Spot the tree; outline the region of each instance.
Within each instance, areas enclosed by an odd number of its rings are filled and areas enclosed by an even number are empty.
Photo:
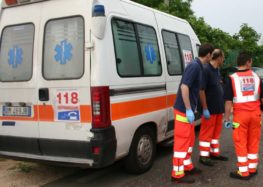
[[[134,0],[134,1],[147,6],[149,7],[156,8],[163,2],[159,0]]]

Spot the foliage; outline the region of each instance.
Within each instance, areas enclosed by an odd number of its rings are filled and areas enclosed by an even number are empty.
[[[252,27],[245,23],[240,26],[240,31],[232,36],[228,33],[225,32],[220,29],[216,28],[212,28],[211,26],[206,23],[202,17],[197,18],[191,8],[191,4],[193,0],[162,0],[164,1],[156,0],[136,0],[136,2],[155,8],[181,18],[188,20],[188,21],[196,32],[201,43],[207,43],[205,42],[211,43],[217,48],[222,49],[225,53],[227,59],[228,55],[232,65],[233,59],[239,51],[244,50],[250,52],[253,57],[254,66],[263,66],[263,46],[258,44],[261,35],[256,32]]]

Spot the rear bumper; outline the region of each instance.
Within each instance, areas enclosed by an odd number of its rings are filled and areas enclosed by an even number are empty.
[[[68,140],[46,139],[27,138],[21,137],[4,136],[0,136],[0,155],[9,156],[14,158],[36,160],[53,161],[57,162],[81,165],[85,165],[89,167],[98,168],[104,167],[110,165],[115,161],[117,145],[115,130],[113,126],[103,129],[92,129],[94,136],[90,141],[72,141]],[[96,147],[100,150],[97,154],[92,151]]]

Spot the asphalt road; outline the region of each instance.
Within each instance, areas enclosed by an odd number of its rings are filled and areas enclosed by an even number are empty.
[[[259,166],[258,175],[248,181],[242,181],[230,178],[228,172],[236,170],[235,161],[236,163],[236,157],[234,151],[232,137],[232,129],[223,129],[221,140],[221,154],[229,157],[229,161],[224,162],[220,161],[217,161],[215,166],[209,167],[201,165],[198,161],[199,156],[198,149],[198,129],[196,129],[196,139],[194,151],[192,158],[195,165],[204,171],[200,176],[195,176],[196,182],[190,185],[188,184],[175,184],[170,181],[172,166],[172,153],[173,155],[172,147],[162,147],[158,146],[156,160],[151,170],[144,174],[136,176],[125,173],[122,168],[120,161],[107,168],[97,170],[91,169],[83,169],[78,171],[74,174],[45,185],[44,187],[116,187],[152,187],[187,186],[191,187],[195,186],[210,187],[248,187],[263,187],[263,153],[261,149],[259,156],[261,164]],[[262,137],[260,147],[263,147]]]

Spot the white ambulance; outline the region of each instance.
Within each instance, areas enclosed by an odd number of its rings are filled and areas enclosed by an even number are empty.
[[[96,168],[106,166],[122,158],[127,170],[134,173],[143,173],[152,166],[156,149],[156,144],[164,141],[173,136],[173,106],[176,94],[185,65],[197,56],[197,49],[200,43],[195,33],[187,21],[138,4],[128,0],[3,0],[0,21],[1,40],[0,45],[0,155],[20,159],[48,161],[85,166]]]

